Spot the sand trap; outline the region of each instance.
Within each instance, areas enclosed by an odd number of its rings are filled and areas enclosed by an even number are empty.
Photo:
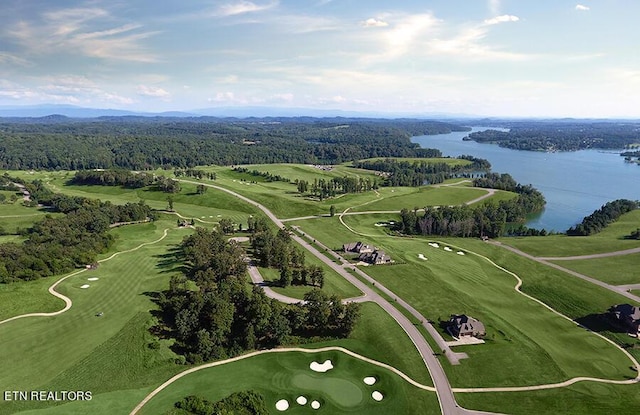
[[[96,281],[100,279],[96,277],[91,277],[93,278],[88,278],[88,281]]]
[[[86,285],[83,285],[79,288],[83,289],[86,289],[90,287],[90,285],[88,284],[84,284]]]
[[[375,391],[371,393],[373,394],[371,395],[374,400],[379,402],[380,401],[383,399],[383,395],[379,391]]]
[[[300,405],[306,405],[307,403],[307,398],[303,396],[299,396],[296,400],[296,402]]]
[[[457,254],[460,255],[464,255],[466,254],[462,251],[458,251]]]
[[[388,225],[385,223],[376,223],[375,226],[378,227],[384,227]]]
[[[310,369],[316,372],[320,372],[323,373],[333,368],[333,366],[331,360],[326,360],[324,363],[320,364],[316,362],[312,362],[310,365]]]
[[[312,401],[311,404],[311,408],[313,408],[315,410],[319,409],[321,405],[320,404],[318,401]]]
[[[426,262],[427,258],[422,254],[418,254],[418,258],[422,260],[425,260]]]
[[[365,377],[363,380],[363,381],[365,384],[370,386],[375,384],[376,382],[376,378],[374,377]]]
[[[289,408],[289,404],[287,400],[283,399],[277,401],[275,405],[276,409],[279,411],[285,411]]]
[[[217,217],[222,217],[222,215],[217,215]]]
[[[444,247],[444,250],[448,252],[450,252],[453,250],[449,247]]]
[[[428,243],[428,245],[433,247],[435,248],[439,248],[439,244],[435,243]]]

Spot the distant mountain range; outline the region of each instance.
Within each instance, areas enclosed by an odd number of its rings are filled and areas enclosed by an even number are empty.
[[[62,116],[72,118],[87,118],[129,116],[156,117],[199,117],[204,116],[225,118],[270,117],[352,117],[375,118],[437,118],[441,119],[462,118],[478,118],[471,115],[461,114],[435,113],[389,113],[348,111],[332,109],[290,108],[268,107],[218,107],[197,109],[185,111],[151,112],[90,108],[69,105],[49,104],[13,106],[0,106],[0,117],[21,118],[19,117],[37,118],[53,116]]]

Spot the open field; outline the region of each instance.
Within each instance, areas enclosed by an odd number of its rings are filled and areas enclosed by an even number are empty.
[[[65,306],[63,301],[49,294],[48,289],[59,277],[45,278],[32,281],[18,282],[7,284],[0,284],[0,316],[0,321],[17,315],[34,312],[50,312],[57,311]]]
[[[11,234],[16,234],[21,229],[26,229],[32,226],[33,223],[42,219],[48,214],[55,216],[60,214],[48,212],[46,209],[33,207],[25,207],[22,203],[22,198],[12,203],[7,201],[8,202],[0,205],[0,228],[2,228],[4,233]]]
[[[354,211],[384,211],[393,210],[398,211],[403,208],[412,209],[415,207],[422,208],[426,206],[458,205],[482,196],[488,193],[484,190],[470,187],[461,187],[445,186],[439,187],[427,186],[416,188],[408,188],[407,191],[401,192],[397,195],[388,195],[383,199],[364,206],[354,208]]]
[[[626,240],[624,237],[640,227],[640,209],[622,215],[619,220],[611,224],[601,232],[590,236],[575,236],[555,235],[543,237],[516,237],[499,239],[503,243],[515,247],[534,256],[549,257],[554,257],[580,255],[608,252],[640,247],[640,240]]]
[[[613,285],[640,284],[640,254],[629,254],[620,256],[592,259],[565,261],[555,261],[555,263],[567,268],[595,278]]]
[[[634,374],[627,369],[630,362],[620,351],[595,336],[585,332],[574,325],[514,291],[515,279],[480,258],[470,255],[461,256],[428,246],[425,238],[396,238],[377,236],[361,238],[328,223],[329,219],[298,221],[304,231],[333,247],[344,241],[363,239],[385,249],[399,264],[387,266],[368,267],[364,270],[411,304],[429,319],[447,318],[450,313],[468,313],[484,322],[488,332],[486,345],[459,347],[455,350],[467,352],[471,357],[455,367],[444,366],[454,387],[470,386],[525,385],[554,382],[590,373],[594,376],[618,379]],[[549,278],[557,276],[558,272],[550,272],[543,266],[518,270],[526,285],[531,278],[543,275]],[[583,282],[585,290],[599,292],[589,284]],[[422,253],[428,260],[424,261],[417,258]],[[620,298],[612,294],[603,298]],[[454,239],[453,244],[467,241]],[[547,290],[554,291],[553,285],[547,286]],[[362,225],[367,220],[357,218]],[[568,279],[570,287],[575,282]],[[495,252],[500,255],[514,255]]]
[[[517,415],[555,415],[559,414],[568,415],[608,415],[612,414],[629,415],[636,415],[640,406],[640,385],[612,385],[588,383],[581,383],[565,388],[541,391],[498,393],[481,393],[477,394],[461,393],[456,394],[457,401],[464,407]]]

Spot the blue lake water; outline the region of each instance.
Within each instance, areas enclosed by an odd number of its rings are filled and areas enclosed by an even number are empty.
[[[484,144],[461,140],[470,132],[456,132],[448,134],[412,137],[412,141],[426,148],[437,148],[446,156],[456,156],[467,154],[490,160],[493,172],[508,173],[521,184],[531,184],[543,193],[547,202],[545,210],[532,218],[526,225],[540,229],[563,231],[580,222],[584,216],[588,215],[608,201],[622,198],[640,200],[640,166],[624,162],[623,158],[613,151],[589,150],[549,153],[514,150],[503,148],[493,144]],[[473,131],[480,131],[487,128],[474,128]]]

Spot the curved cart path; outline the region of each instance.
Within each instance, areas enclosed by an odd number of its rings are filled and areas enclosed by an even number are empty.
[[[263,288],[266,296],[277,300],[283,303],[290,304],[305,303],[304,300],[291,297],[276,292],[266,284],[258,268],[253,264],[249,264],[247,268],[249,274],[253,283]],[[361,296],[344,299],[340,300],[344,304],[352,302],[356,302],[360,303],[369,301],[368,297],[365,294]]]
[[[455,400],[451,386],[442,367],[433,350],[415,325],[401,312],[392,304],[379,294],[369,285],[364,283],[340,266],[336,264],[310,244],[300,237],[294,234],[291,238],[359,289],[372,301],[378,304],[399,324],[415,345],[422,358],[433,381],[443,415],[460,415],[474,413],[463,408],[459,407]],[[216,185],[181,179],[179,181],[194,184],[204,184],[209,187],[225,192],[257,207],[273,222],[280,228],[286,227],[268,208],[232,190]],[[378,288],[383,287],[379,284],[375,284]]]
[[[65,307],[61,310],[49,313],[29,313],[16,316],[0,321],[0,325],[16,320],[29,317],[51,317],[59,315],[69,310],[72,306],[72,300],[68,297],[56,291],[56,287],[64,281],[88,270],[86,268],[74,272],[58,280],[48,288],[49,293],[65,302]],[[168,228],[163,231],[163,236],[154,241],[143,243],[131,249],[117,252],[106,258],[97,261],[99,264],[110,260],[121,254],[133,252],[145,246],[154,244],[159,242],[166,238],[169,230]]]
[[[564,272],[591,283],[599,286],[636,302],[640,303],[640,297],[631,293],[626,291],[624,287],[612,285],[599,280],[566,268],[554,263],[548,261],[552,258],[546,258],[536,257],[511,246],[495,241],[488,241],[493,245],[501,247],[526,258],[540,263]],[[624,254],[635,253],[636,249],[608,253],[611,254],[625,255],[619,253],[624,252],[626,253]],[[579,259],[588,259],[584,256]],[[605,255],[603,254],[593,254],[595,255]],[[616,255],[608,255],[612,257]],[[563,257],[567,259],[571,257]],[[603,257],[602,256],[598,256],[597,258]]]

